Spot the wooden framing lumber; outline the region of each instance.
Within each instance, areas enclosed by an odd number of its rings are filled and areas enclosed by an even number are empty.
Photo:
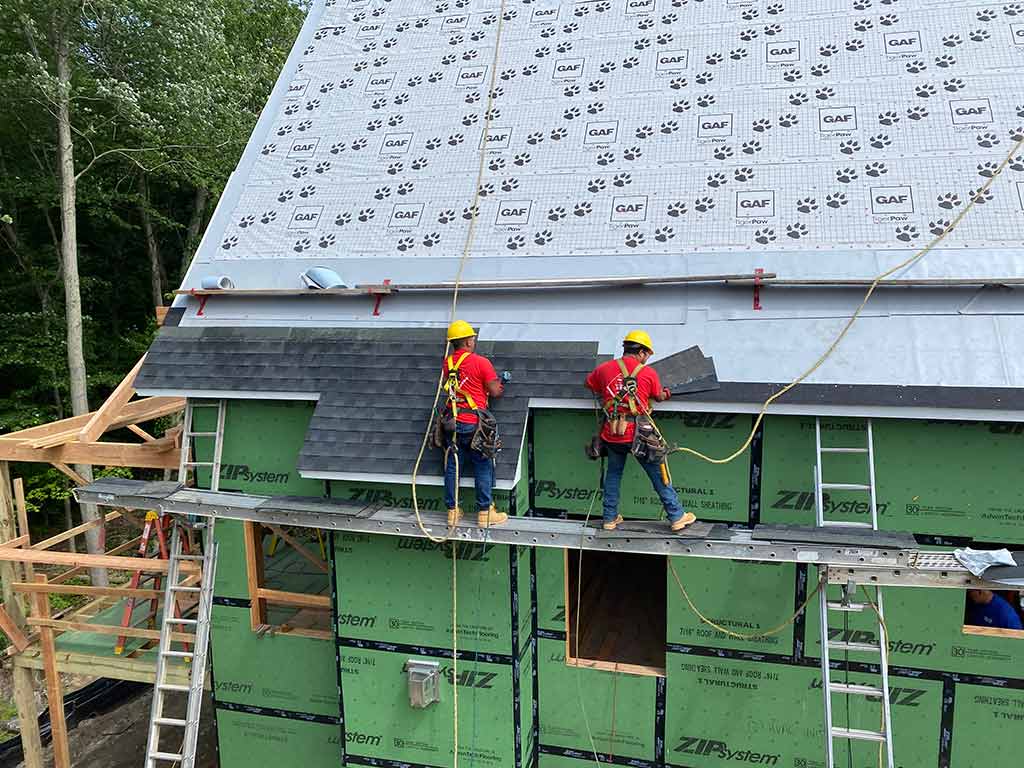
[[[79,575],[85,571],[87,567],[81,566],[76,566],[62,572],[50,580],[50,584],[62,583],[75,576]],[[107,556],[115,556],[127,551],[133,550],[137,547],[141,540],[141,535],[131,540],[124,543],[105,553]]]
[[[279,526],[271,525],[266,526],[283,540],[289,546],[318,569],[325,573],[329,571],[327,564],[309,553],[302,545],[302,543],[296,540],[288,534]]]
[[[156,438],[135,424],[129,424],[126,428],[134,434],[142,438],[145,442],[152,443],[156,441]]]
[[[77,437],[80,442],[94,442],[105,432],[109,429],[116,416],[121,412],[135,394],[134,381],[145,360],[145,353],[113,391],[100,408],[95,411],[87,423],[79,432]]]
[[[94,527],[117,520],[123,515],[121,511],[116,510],[106,514],[103,518],[98,518],[94,520],[86,522],[30,546],[31,550],[45,550],[57,544],[77,536]]]
[[[43,753],[36,706],[34,674],[31,669],[15,665],[12,670],[13,678],[14,700],[18,714],[19,726],[25,768],[44,768]]]
[[[106,425],[105,431],[151,420],[179,411],[184,407],[184,399],[173,397],[149,397],[125,405],[119,413],[115,414]],[[88,443],[96,440],[80,440],[79,436],[82,432],[84,425],[75,420],[85,417],[74,417],[44,426],[55,428],[42,434],[32,435],[34,428],[4,435],[1,439],[8,441],[28,442],[29,446],[35,448],[47,448],[74,441]],[[92,419],[96,412],[85,415]]]
[[[52,465],[62,473],[74,482],[76,486],[82,486],[87,485],[89,481],[83,477],[68,465],[60,462],[52,462]]]
[[[250,598],[250,614],[251,626],[254,630],[259,626],[267,623],[267,601],[258,595],[264,581],[262,538],[262,533],[259,528],[261,524],[247,521],[243,525],[248,594]]]
[[[28,536],[27,544],[31,545],[30,531],[28,522],[27,507],[24,489],[24,484],[22,478],[15,478],[13,482],[14,498],[15,507],[18,524],[18,528],[22,535]],[[35,572],[32,563],[24,563],[23,568],[24,572],[23,577],[25,581],[34,581]],[[29,606],[27,601],[23,607],[27,611]]]
[[[160,629],[144,629],[136,627],[123,627],[119,625],[109,625],[95,624],[87,622],[32,617],[28,619],[28,625],[39,627],[41,642],[44,632],[50,631],[52,635],[53,630],[66,631],[79,631],[97,634],[131,637],[154,640],[160,640]],[[176,642],[194,643],[195,638],[194,634],[181,632],[170,632],[171,639]],[[33,596],[38,599],[40,595]]]
[[[0,562],[27,562],[37,564],[64,565],[73,567],[98,568],[132,571],[136,570],[167,573],[170,561],[153,558],[126,557],[106,555],[91,555],[82,553],[57,552],[42,550],[28,550],[16,548],[0,548]],[[187,573],[197,573],[201,571],[198,563],[186,561],[179,564],[181,571]]]
[[[0,544],[0,548],[14,548],[19,547],[30,542],[30,537],[26,535],[22,535],[6,541]]]
[[[84,585],[72,585],[56,584],[49,582],[45,585],[23,582],[18,582],[13,585],[15,592],[23,594],[34,594],[39,592],[99,597],[154,599],[162,598],[163,590],[140,588],[118,587],[103,587]]]
[[[158,446],[151,444],[105,442],[85,443],[71,442],[49,448],[33,448],[25,443],[0,436],[0,461],[13,461],[95,465],[163,469],[177,469],[180,456],[171,443]]]
[[[54,768],[70,768],[71,764],[67,736],[62,687],[56,664],[54,634],[49,626],[41,625],[40,634],[40,643],[46,680],[54,763]],[[43,593],[38,593],[33,596],[33,607],[35,615],[29,622],[49,622],[49,603],[47,595]],[[47,580],[45,574],[36,574],[36,583],[45,584]]]
[[[330,610],[330,596],[289,592],[259,587],[256,591],[256,596],[269,603],[298,606],[315,610]]]
[[[29,646],[29,640],[18,625],[13,621],[1,604],[0,606],[0,629],[7,637],[19,653]]]

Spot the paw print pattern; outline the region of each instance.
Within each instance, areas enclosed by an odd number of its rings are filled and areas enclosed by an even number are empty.
[[[977,11],[976,16],[979,21],[984,22],[988,22],[994,20],[997,16],[995,9],[987,8]]]
[[[915,87],[915,95],[921,98],[928,98],[935,95],[937,92],[937,88],[933,85],[929,83],[922,83]]]
[[[655,229],[654,237],[656,241],[664,243],[675,237],[675,230],[670,226],[666,226]]]
[[[807,226],[802,223],[794,223],[786,226],[786,235],[793,239],[800,239],[808,234]]]
[[[846,194],[841,192],[828,193],[825,198],[825,205],[834,209],[838,209],[848,204],[849,200]]]
[[[717,100],[714,94],[702,94],[696,98],[696,103],[698,107],[703,108],[709,107],[715,104]]]
[[[799,81],[803,78],[803,73],[798,69],[792,68],[790,69],[784,70],[782,79],[787,82],[792,83]]]
[[[836,179],[841,183],[850,183],[858,178],[858,174],[856,170],[852,168],[842,168],[836,171]]]
[[[260,222],[265,225],[271,223],[276,220],[277,216],[276,211],[272,210],[268,210],[263,212],[260,218]]]
[[[688,87],[688,82],[687,78],[683,77],[676,77],[669,81],[669,87],[673,90],[681,90]]]
[[[536,145],[542,143],[545,137],[541,132],[533,132],[527,136],[526,142],[531,145]]]
[[[606,83],[602,80],[594,80],[589,82],[587,86],[588,91],[595,93],[602,91],[606,88]]]
[[[636,129],[635,133],[635,137],[642,140],[646,139],[653,135],[654,131],[653,127],[648,125],[644,125]]]
[[[411,250],[415,247],[415,242],[413,238],[408,236],[399,239],[396,244],[396,249],[403,252],[406,251]]]
[[[937,236],[942,235],[952,226],[951,222],[947,220],[941,220],[931,221],[928,225],[930,233]]]
[[[568,132],[566,128],[560,126],[553,129],[552,130],[549,135],[549,138],[554,141],[559,141],[567,136]]]
[[[716,172],[707,176],[706,181],[708,187],[717,188],[725,185],[727,181],[727,178],[724,173]]]
[[[794,92],[788,96],[789,103],[794,106],[801,106],[809,101],[809,97],[807,93],[803,92]]]
[[[226,250],[230,250],[238,245],[239,239],[237,236],[228,236],[223,240],[221,245],[222,249]]]
[[[948,68],[954,66],[956,63],[956,58],[950,54],[945,54],[935,58],[935,65],[941,68]]]
[[[998,172],[998,164],[994,162],[986,162],[978,164],[977,169],[978,175],[987,178],[994,177]]]
[[[295,114],[299,111],[299,106],[296,104],[289,104],[284,110],[284,114],[287,116],[291,116]]]
[[[883,26],[893,26],[899,23],[899,18],[897,14],[889,13],[891,14],[886,14],[879,17],[879,24]]]
[[[786,113],[778,118],[778,125],[783,128],[790,128],[799,124],[799,117],[793,113]]]
[[[810,69],[811,75],[815,77],[823,77],[831,72],[831,68],[829,64],[824,62],[813,65]]]
[[[662,122],[659,129],[662,134],[671,135],[679,130],[679,125],[677,121],[673,120]]]
[[[776,240],[776,234],[774,229],[770,228],[766,228],[762,229],[756,229],[754,239],[758,243],[764,245],[768,244]]]
[[[909,107],[906,113],[907,118],[911,120],[918,121],[922,120],[929,116],[928,110],[922,106]]]
[[[982,205],[991,201],[994,196],[991,189],[979,188],[979,189],[970,191],[969,196],[972,202],[979,205]]]
[[[799,213],[812,213],[818,209],[818,204],[815,198],[809,197],[805,197],[797,202],[796,208]]]
[[[385,186],[383,187],[379,187],[374,191],[373,197],[378,200],[383,200],[390,197],[392,192],[390,187]]]
[[[264,145],[261,150],[261,154],[266,155],[273,154],[276,150],[278,146],[274,143],[270,143]]]
[[[396,189],[397,194],[402,195],[406,195],[414,190],[414,183],[410,181],[398,185]]]
[[[300,132],[304,132],[308,130],[312,127],[314,121],[306,119],[297,124],[296,129]]]
[[[293,250],[300,253],[310,249],[312,247],[312,243],[311,239],[307,238],[301,238],[295,242],[293,246]]]
[[[513,163],[517,166],[523,167],[531,162],[531,155],[528,153],[518,153],[513,159]]]
[[[245,229],[254,224],[256,219],[254,215],[246,215],[241,218],[238,223],[238,227]]]
[[[642,232],[636,231],[632,231],[627,233],[624,240],[624,244],[628,247],[635,248],[645,243],[646,237]]]
[[[604,103],[598,102],[593,102],[588,104],[586,110],[588,114],[595,115],[599,114],[604,111],[605,107]]]
[[[830,43],[820,46],[818,52],[821,57],[830,57],[836,55],[839,50],[838,44]]]
[[[369,132],[374,132],[380,129],[383,125],[383,121],[379,119],[375,119],[368,122],[365,129]]]
[[[885,162],[875,161],[867,164],[866,163],[865,170],[866,175],[877,178],[882,176],[888,173],[888,169]]]
[[[895,234],[897,239],[903,242],[910,242],[920,237],[919,232],[915,226],[911,225],[900,225],[895,228]]]
[[[639,146],[632,146],[623,151],[623,159],[629,161],[634,161],[642,157],[643,153]]]
[[[482,198],[487,197],[493,194],[495,190],[494,184],[490,182],[485,182],[478,187],[478,196]]]
[[[551,242],[553,235],[551,231],[545,229],[535,233],[534,238],[534,242],[538,245],[543,246]]]
[[[439,243],[441,238],[439,233],[433,232],[435,233],[429,233],[425,235],[421,243],[426,247],[430,248]]]
[[[352,219],[352,214],[349,212],[342,212],[336,216],[335,221],[335,226],[342,227],[350,223]]]
[[[869,139],[870,146],[877,149],[884,149],[892,144],[892,139],[888,134],[880,133],[871,136]]]
[[[1016,172],[1020,172],[1024,171],[1024,155],[1019,155],[1010,159],[1008,166],[1011,170]]]
[[[423,157],[420,157],[415,159],[411,162],[410,166],[412,170],[422,170],[428,166],[429,162],[427,158]]]
[[[360,222],[365,223],[371,220],[375,217],[375,209],[371,208],[360,209],[357,218]]]
[[[713,198],[705,196],[697,199],[694,203],[694,209],[699,212],[704,213],[708,212],[714,209],[716,204]]]
[[[457,146],[463,143],[465,139],[464,135],[460,133],[456,133],[448,136],[447,140],[447,144],[451,146]]]
[[[847,51],[852,52],[858,52],[863,50],[865,46],[864,40],[859,38],[854,38],[847,41],[844,46]]]
[[[388,100],[385,98],[377,98],[371,102],[370,107],[373,109],[380,109],[388,105]]]
[[[937,199],[939,207],[948,210],[958,207],[963,203],[960,198],[956,193],[948,192],[939,195]]]
[[[573,211],[573,215],[582,218],[588,216],[592,211],[592,204],[586,201],[582,201],[574,205]]]
[[[725,160],[734,156],[735,152],[731,146],[726,145],[724,146],[720,146],[716,148],[713,154],[716,160]]]
[[[509,237],[506,243],[506,248],[513,251],[518,250],[526,245],[526,240],[524,236],[516,234]]]
[[[451,209],[446,209],[439,212],[437,220],[439,224],[448,224],[455,220],[456,215],[455,211]]]
[[[839,151],[844,154],[848,155],[852,155],[860,151],[861,147],[860,142],[850,139],[852,140],[845,140],[839,144]]]
[[[558,222],[566,217],[567,213],[565,208],[561,206],[557,206],[549,209],[547,213],[547,219],[554,222]]]
[[[309,172],[308,166],[300,165],[293,169],[291,176],[294,178],[299,179],[305,177]]]
[[[815,98],[821,101],[826,101],[836,94],[835,93],[834,89],[830,87],[825,87],[816,89],[815,94]]]
[[[633,56],[629,56],[624,58],[622,62],[622,67],[625,69],[632,69],[639,66],[640,61],[638,57]]]
[[[991,33],[985,29],[977,29],[971,31],[969,34],[969,39],[974,42],[983,42],[991,38]]]
[[[285,189],[279,193],[277,198],[278,202],[285,203],[293,199],[294,195],[294,191],[291,189]]]
[[[752,127],[753,131],[761,133],[765,132],[771,129],[771,121],[764,118],[753,120]]]
[[[1001,143],[1000,140],[995,133],[989,132],[985,132],[978,135],[976,138],[977,145],[982,148],[991,148]]]
[[[753,168],[749,167],[742,167],[734,169],[734,179],[738,182],[745,182],[753,180],[755,174]]]
[[[335,234],[327,233],[322,235],[318,241],[318,246],[321,248],[327,248],[331,246],[335,243],[336,239]]]
[[[919,59],[905,63],[905,67],[906,71],[911,74],[917,74],[926,70],[927,66],[925,62]]]
[[[471,220],[477,218],[479,215],[479,210],[477,206],[468,206],[463,208],[462,213],[462,218],[465,220]]]
[[[752,155],[761,151],[763,147],[760,141],[756,140],[748,140],[741,145],[741,150],[746,154]]]
[[[504,168],[506,164],[504,158],[500,157],[495,157],[497,158],[492,158],[488,164],[488,169],[492,171],[498,171]]]
[[[294,127],[290,124],[284,124],[279,126],[276,132],[277,136],[285,136],[291,133]]]
[[[580,94],[582,89],[580,85],[575,83],[565,87],[563,90],[563,95],[568,98],[571,98]]]
[[[608,184],[603,178],[590,179],[587,186],[588,191],[592,193],[597,193],[604,190]]]
[[[619,173],[614,176],[612,181],[613,185],[621,188],[630,185],[632,182],[632,176],[628,173]]]
[[[667,207],[666,212],[668,216],[675,218],[685,215],[688,211],[688,207],[686,203],[682,201],[677,201],[670,203]]]
[[[390,164],[386,169],[386,173],[393,176],[399,174],[404,168],[404,164],[399,161]]]
[[[688,100],[683,99],[681,100],[677,100],[673,103],[672,107],[672,111],[676,113],[682,113],[689,110],[691,106]]]
[[[879,124],[885,126],[893,126],[899,123],[900,119],[899,114],[893,111],[885,111],[887,112],[880,113],[878,119]]]

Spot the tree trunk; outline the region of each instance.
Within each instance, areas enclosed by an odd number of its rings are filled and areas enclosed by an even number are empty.
[[[190,265],[200,239],[200,234],[209,200],[209,190],[204,187],[198,187],[195,191],[193,203],[193,208],[189,223],[186,230],[186,235],[181,263],[180,278],[183,279]]]
[[[54,20],[56,70],[58,83],[57,110],[57,129],[61,198],[61,255],[65,293],[67,332],[67,351],[72,412],[76,416],[88,413],[87,376],[83,342],[83,323],[77,255],[76,203],[77,183],[74,162],[74,147],[71,134],[70,111],[71,82],[69,45],[62,17]],[[95,527],[86,532],[87,552],[94,554],[103,553],[103,531]],[[106,569],[90,569],[91,583],[96,586],[108,586]],[[83,521],[89,521],[98,518],[99,514],[95,505],[82,504]],[[91,465],[76,465],[74,469],[88,481],[93,479]]]
[[[147,180],[144,173],[141,178],[141,200],[139,206],[140,217],[150,263],[150,270],[151,290],[154,307],[163,306],[163,292],[161,259],[159,246],[148,210],[149,197]]]

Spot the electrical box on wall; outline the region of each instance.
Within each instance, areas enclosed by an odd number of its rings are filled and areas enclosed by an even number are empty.
[[[404,666],[408,684],[409,702],[412,708],[422,709],[440,700],[439,689],[440,666],[438,662],[408,660]]]

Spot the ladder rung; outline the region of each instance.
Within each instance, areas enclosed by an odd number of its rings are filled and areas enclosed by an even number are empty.
[[[191,652],[169,650],[161,652],[161,655],[165,657],[182,658],[192,658],[195,654]]]
[[[193,593],[202,591],[200,587],[186,586],[172,586],[169,588],[173,591]]]
[[[833,726],[831,730],[833,737],[840,738],[878,742],[886,742],[886,735],[883,733],[859,729],[847,728]]]
[[[873,525],[870,523],[855,521],[825,521],[822,527],[835,527],[858,528],[874,529]]]
[[[192,560],[196,561],[203,560],[205,556],[199,555],[179,554],[174,557],[180,560]]]
[[[217,437],[219,433],[215,432],[189,432],[185,435],[188,437]]]
[[[164,726],[186,727],[188,725],[188,721],[183,719],[158,717],[153,720],[154,724]]]
[[[871,491],[871,485],[867,484],[845,483],[827,483],[823,482],[819,484],[822,489],[839,490]]]
[[[164,622],[185,625],[198,625],[198,620],[194,619],[174,617],[166,617]]]
[[[157,686],[159,690],[187,693],[192,689],[188,686],[177,684],[163,683]]]
[[[840,602],[828,601],[826,604],[828,609],[832,610],[848,612],[860,612],[864,610],[865,605],[860,603],[850,603],[844,604]]]
[[[835,682],[831,682],[829,687],[832,692],[839,693],[881,697],[884,692],[876,686]]]
[[[880,653],[882,648],[876,643],[867,643],[855,642],[833,641],[831,640],[827,642],[828,647],[837,650],[858,651]]]
[[[208,466],[210,467],[214,466],[214,462],[204,462],[186,461],[183,466],[192,467],[204,467]]]
[[[848,447],[821,447],[821,453],[834,453],[857,454],[869,453],[867,448]]]
[[[175,753],[157,752],[150,753],[150,759],[154,760],[158,760],[166,762],[179,762],[183,760],[183,755]]]

